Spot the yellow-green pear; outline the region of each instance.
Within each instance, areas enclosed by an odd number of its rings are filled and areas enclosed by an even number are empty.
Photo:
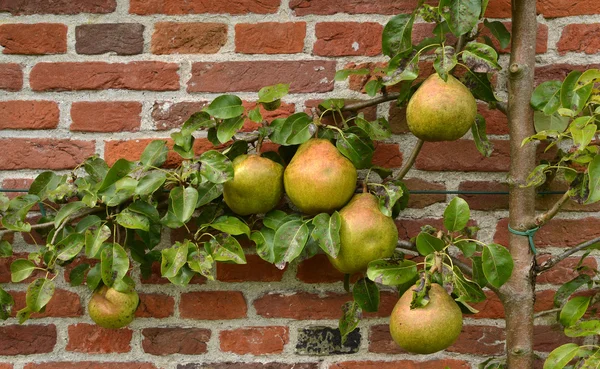
[[[225,202],[234,213],[244,216],[252,214],[266,213],[275,207],[279,202],[283,195],[283,166],[267,158],[253,154],[249,155],[240,155],[233,160],[234,178],[224,184],[223,194]]]
[[[450,74],[446,82],[435,72],[424,81],[411,98],[406,108],[406,118],[409,130],[417,137],[424,141],[451,141],[459,139],[470,129],[476,118],[477,112],[477,105],[475,99],[467,87]]]
[[[441,285],[433,283],[428,293],[429,303],[424,307],[410,309],[411,302],[413,297],[413,288],[409,288],[401,297],[395,306],[391,315],[389,326],[392,337],[397,344],[408,352],[419,354],[429,354],[443,350],[453,344],[461,333],[462,325],[462,314],[458,305]]]
[[[374,260],[391,257],[396,247],[398,239],[398,230],[393,220],[385,215],[379,210],[377,197],[369,193],[355,195],[349,203],[339,212],[341,219],[340,240],[341,244],[339,253],[336,258],[329,257],[331,264],[342,273],[351,274],[366,270],[369,263]]]
[[[342,155],[330,141],[325,139],[310,139],[299,147],[284,173],[284,182],[285,190],[292,203],[302,212],[307,214],[330,213],[342,207],[350,200],[356,188],[357,172],[352,162]]]
[[[120,292],[115,289],[103,285],[94,292],[88,306],[88,312],[93,321],[98,325],[105,328],[114,329],[118,329],[126,326],[133,321],[139,302],[139,297],[136,291],[132,289],[127,292]]]

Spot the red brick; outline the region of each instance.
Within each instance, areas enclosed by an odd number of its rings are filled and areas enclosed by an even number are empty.
[[[153,104],[152,117],[155,123],[157,130],[168,130],[181,127],[190,116],[195,113],[201,111],[203,107],[207,105],[207,102],[201,101],[186,101],[182,102],[162,101],[158,101]]]
[[[126,353],[131,351],[131,342],[133,331],[127,328],[120,329],[118,330],[103,328],[94,324],[88,324],[81,323],[68,326],[68,331],[69,339],[66,348],[67,351],[71,351],[92,354],[115,353]]]
[[[76,42],[75,47],[77,54],[95,55],[113,52],[119,55],[133,55],[143,53],[144,41],[144,25],[133,23],[106,23],[104,24],[86,24],[77,26],[75,32]]]
[[[393,143],[375,142],[375,150],[372,161],[374,165],[381,166],[387,168],[397,168],[401,166],[403,162],[403,158],[402,154],[399,149],[399,144]]]
[[[94,154],[94,141],[86,141],[65,139],[19,138],[11,138],[7,139],[0,139],[0,145],[6,153],[0,157],[0,170],[31,169],[51,169],[55,170],[66,169],[71,169],[77,166],[86,158]]]
[[[0,2],[0,12],[9,12],[15,15],[46,14],[67,14],[90,13],[110,13],[116,10],[116,0],[62,0],[58,1],[38,0],[21,0],[19,1],[4,1]]]
[[[53,101],[2,101],[0,104],[0,129],[51,129],[56,128],[59,122],[59,108],[57,103]]]
[[[545,81],[554,80],[563,81],[564,79],[570,72],[575,70],[580,71],[584,71],[588,69],[596,69],[600,68],[600,64],[577,65],[567,64],[562,64],[558,63],[539,67],[536,67],[535,72],[534,80],[536,85],[541,83]]]
[[[544,24],[539,24],[538,22],[536,37],[536,53],[541,54],[546,53],[548,48],[548,26]],[[484,36],[490,37],[495,48],[501,53],[510,53],[511,46],[510,42],[506,48],[502,49],[501,50],[499,41],[494,37],[489,29],[482,24],[479,26],[480,32],[479,38],[476,40],[479,42],[486,43]],[[506,28],[510,32],[512,32],[512,22],[503,22]]]
[[[333,90],[333,85],[336,65],[335,61],[316,60],[305,60],[303,61],[254,61],[220,62],[216,63],[210,62],[201,62],[193,63],[192,70],[192,76],[188,83],[187,92],[227,92],[256,91],[265,86],[281,83],[290,83],[290,92],[294,93],[305,92],[325,92]]]
[[[139,295],[140,299],[140,303],[134,316],[142,318],[166,318],[172,316],[174,311],[174,298],[171,296],[155,293],[141,293]]]
[[[297,16],[302,16],[310,14],[326,15],[330,15],[338,13],[359,14],[396,14],[403,13],[405,14],[412,13],[417,6],[417,0],[405,0],[401,1],[393,0],[355,0],[351,1],[339,0],[291,0],[289,6]]]
[[[269,293],[255,300],[254,306],[258,315],[268,318],[283,318],[303,320],[338,319],[341,315],[341,306],[352,298],[349,294],[339,294],[331,292],[323,293],[322,295],[305,292],[297,292],[292,294],[273,293]],[[378,312],[365,314],[366,317],[385,317],[389,316],[398,299],[397,294],[385,292],[381,292],[381,304]]]
[[[595,212],[600,211],[600,203],[589,204],[579,204],[574,201],[568,201],[561,207],[561,211]],[[536,198],[536,209],[541,210],[548,210],[561,198],[562,194],[538,194]],[[558,180],[555,180],[550,183],[545,185],[540,189],[543,191],[561,191],[566,192],[569,188],[569,184]]]
[[[222,23],[187,23],[159,22],[155,24],[155,30],[152,37],[152,44],[151,49],[153,54],[213,54],[218,52],[227,41],[227,25]]]
[[[207,329],[193,328],[147,328],[142,330],[143,339],[142,346],[144,352],[154,355],[169,355],[173,354],[194,355],[202,354],[207,352],[207,344],[211,336],[211,331]]]
[[[552,268],[537,277],[536,282],[538,284],[543,284],[548,283],[557,285],[561,285],[571,280],[580,274],[575,269],[581,258],[579,257],[569,257],[557,264]],[[595,269],[599,266],[593,257],[586,257],[581,265]],[[540,265],[551,257],[548,255],[538,257],[537,264]]]
[[[275,119],[280,118],[286,118],[291,115],[295,112],[295,104],[282,102],[278,108],[272,111],[266,111],[262,105],[255,102],[243,101],[243,105],[247,112],[254,109],[259,104],[259,110],[264,121],[270,122]],[[261,125],[246,118],[242,131],[248,132],[257,130]]]
[[[508,194],[471,194],[467,195],[458,195],[462,198],[466,200],[472,210],[497,210],[508,209]],[[509,189],[508,184],[488,181],[466,181],[459,184],[459,191],[470,191],[477,192],[475,191],[494,192],[508,192]]]
[[[511,18],[511,0],[495,0],[489,2],[486,11],[485,16],[488,18]]]
[[[447,199],[445,194],[413,194],[412,191],[445,191],[446,187],[442,184],[434,182],[430,182],[417,178],[403,179],[403,181],[409,190],[409,195],[408,208],[416,208],[421,209],[436,203],[444,203]]]
[[[505,316],[504,306],[496,294],[490,291],[486,291],[486,300],[482,302],[470,304],[474,308],[479,311],[478,313],[473,315],[469,315],[469,317],[477,319],[503,319]]]
[[[138,102],[74,102],[71,107],[71,115],[72,123],[70,127],[70,131],[99,132],[139,131],[141,120],[142,104]]]
[[[546,0],[538,2],[537,7],[538,13],[542,14],[547,18],[561,17],[583,15],[594,15],[600,13],[600,3],[595,0]]]
[[[506,115],[500,111],[496,109],[490,109],[487,104],[480,103],[478,106],[478,112],[485,118],[486,122],[486,133],[490,135],[505,135],[509,134],[508,125],[508,119]]]
[[[587,218],[575,220],[573,219],[557,219],[555,218],[542,227],[535,235],[535,241],[536,247],[572,247],[578,244],[600,236],[600,219],[594,218]],[[503,245],[508,245],[508,219],[502,219],[497,224],[494,241]]]
[[[396,220],[395,222],[399,232],[399,239],[404,240],[408,240],[413,237],[415,237],[421,232],[421,227],[426,225],[430,225],[439,229],[442,229],[443,225],[443,219],[434,219],[430,218],[420,219],[401,219]]]
[[[313,54],[321,56],[356,56],[360,55],[369,56],[375,56],[381,54],[381,40],[383,27],[380,23],[368,22],[361,23],[355,22],[320,22],[315,25],[315,33],[317,39],[313,47]]]
[[[304,40],[306,36],[306,22],[290,22],[286,23],[270,22],[264,23],[249,24],[243,23],[235,25],[235,50],[237,53],[250,54],[285,54],[302,53],[304,46]]]
[[[266,327],[251,327],[229,330],[220,331],[220,350],[223,352],[229,352],[241,355],[247,354],[258,355],[273,354],[282,353],[285,346],[289,341],[289,331],[287,327],[281,326],[270,326]]]
[[[0,63],[0,90],[13,91],[18,91],[22,89],[23,85],[23,73],[20,65],[16,63]]]
[[[340,362],[330,365],[328,369],[400,369],[398,368],[407,369],[439,369],[443,368],[456,369],[470,369],[471,367],[467,362],[459,360],[449,359],[440,359],[442,360],[422,361],[403,360],[395,361],[352,361]]]
[[[0,283],[12,283],[11,279],[10,264],[17,259],[27,259],[29,253],[23,253],[15,251],[11,257],[0,258]],[[35,270],[30,277],[19,283],[26,284],[30,283],[38,278],[42,278],[46,275],[43,271],[39,270]]]
[[[238,362],[219,362],[217,363],[203,364],[201,363],[184,365],[183,369],[319,369],[319,363],[297,363],[289,364],[274,362],[261,363],[255,362],[250,363]]]
[[[200,1],[178,0],[131,0],[130,5],[130,13],[142,15],[157,14],[166,14],[170,15],[187,14],[201,14],[210,13],[214,14],[223,13],[234,15],[252,13],[263,14],[276,13],[280,5],[280,0],[244,1],[226,1],[216,0]]]
[[[0,326],[0,355],[5,355],[9,356],[18,355],[28,355],[46,353],[52,352],[57,341],[57,333],[55,325],[10,325]]]
[[[172,283],[168,279],[161,276],[161,269],[160,262],[154,262],[151,267],[151,273],[148,278],[140,277],[142,283],[147,284],[158,284],[162,285]],[[196,273],[189,283],[190,284],[202,284],[206,283],[206,278]]]
[[[66,53],[67,49],[67,26],[63,24],[39,23],[34,24],[6,24],[0,25],[0,44],[3,48],[3,54],[21,54],[28,55],[57,54]]]
[[[44,363],[30,363],[25,365],[24,369],[158,369],[152,363],[130,362],[123,363],[117,362],[46,362]]]
[[[534,351],[550,352],[559,346],[568,343],[574,342],[579,344],[583,344],[583,337],[577,338],[570,338],[564,335],[563,327],[559,325],[553,325],[549,326],[534,326]]]
[[[219,263],[217,266],[217,270],[216,279],[223,282],[249,282],[253,281],[260,282],[274,282],[281,281],[284,271],[279,269],[272,264],[264,260],[257,255],[246,255],[247,264],[235,264]]]
[[[88,90],[121,89],[132,90],[174,91],[179,89],[179,76],[177,72],[179,68],[178,64],[152,61],[137,61],[139,62],[122,63],[84,62],[39,63],[34,66],[30,74],[30,84],[33,91],[65,91]]]
[[[392,133],[397,134],[410,133],[406,120],[406,106],[399,107],[396,103],[391,103],[389,110],[389,120],[390,126]]]
[[[467,171],[502,172],[508,171],[510,162],[510,146],[509,141],[499,140],[490,140],[494,145],[494,150],[491,156],[487,158],[481,155],[472,140],[459,140],[450,142],[426,142],[417,159],[415,164],[415,168],[420,170],[437,171]]]
[[[247,306],[246,301],[242,292],[234,291],[203,291],[199,292],[182,293],[179,309],[181,318],[187,319],[210,320],[241,319],[246,317],[247,313]]]
[[[566,25],[562,32],[561,38],[557,44],[557,49],[562,56],[568,52],[583,52],[587,54],[596,54],[600,49],[600,43],[598,39],[600,36],[600,24],[596,23],[597,24],[570,24]]]
[[[77,317],[83,315],[83,310],[80,301],[79,295],[73,292],[61,289],[57,289],[49,303],[47,304],[43,313],[33,313],[30,318],[59,317]],[[15,316],[17,311],[27,306],[25,301],[26,295],[26,291],[10,291],[10,293],[13,297],[15,301],[15,305],[13,308],[13,316]]]
[[[13,365],[8,363],[0,363],[0,369],[13,369]]]
[[[340,272],[332,266],[325,254],[318,254],[310,258],[302,261],[298,265],[296,278],[305,283],[331,283],[342,282],[344,279],[344,274]]]

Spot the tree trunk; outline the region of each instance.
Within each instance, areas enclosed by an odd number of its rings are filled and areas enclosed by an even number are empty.
[[[521,188],[520,185],[525,184],[528,175],[536,166],[535,145],[531,144],[521,147],[523,139],[534,134],[533,119],[533,112],[529,102],[532,93],[535,62],[535,47],[537,26],[536,17],[536,0],[512,0],[512,47],[509,68],[508,103],[508,112],[511,152],[511,163],[509,176],[510,192],[509,202],[510,226],[516,230],[525,231],[535,226],[535,193],[533,187]],[[509,238],[509,248],[514,260],[514,268],[511,278],[500,290],[500,296],[506,312],[507,361],[509,369],[522,369],[533,368],[533,313],[535,281],[533,272],[534,260],[527,237],[511,234]]]

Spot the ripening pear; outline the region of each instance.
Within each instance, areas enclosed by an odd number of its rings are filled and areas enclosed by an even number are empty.
[[[424,141],[451,141],[459,139],[470,129],[476,118],[477,112],[477,105],[475,99],[467,87],[451,75],[449,75],[446,83],[436,72],[424,81],[411,98],[406,108],[406,118],[409,130],[417,137]]]
[[[343,156],[329,140],[312,138],[300,146],[289,164],[284,173],[284,184],[285,190],[292,203],[302,212],[311,215],[325,212],[330,213],[344,206],[350,199],[354,193],[356,187],[357,175],[356,169],[350,160]]]
[[[396,247],[398,239],[398,230],[392,218],[385,216],[379,209],[377,197],[369,193],[355,195],[349,203],[339,212],[341,219],[340,239],[341,243],[339,253],[336,258],[329,257],[331,264],[342,273],[351,274],[366,270],[369,263],[374,260],[391,257]]]
[[[441,285],[433,283],[428,293],[430,301],[426,306],[413,309],[409,308],[413,297],[413,288],[409,288],[401,297],[395,306],[391,315],[389,326],[392,337],[397,344],[408,352],[419,354],[429,354],[446,349],[455,342],[461,332],[462,326],[462,314],[458,305]]]
[[[93,321],[98,325],[105,328],[114,329],[118,329],[126,326],[133,321],[139,302],[139,297],[134,288],[127,292],[120,292],[113,288],[103,285],[94,292],[88,306],[88,312]]]
[[[239,215],[245,216],[247,215],[265,213],[273,209],[279,202],[283,195],[283,173],[284,169],[282,165],[267,158],[253,154],[251,155],[240,155],[233,160],[234,178],[224,184],[223,191],[224,201],[233,212]]]

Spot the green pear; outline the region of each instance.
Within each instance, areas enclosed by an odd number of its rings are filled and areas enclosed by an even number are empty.
[[[224,184],[223,194],[225,202],[233,212],[243,216],[268,212],[278,204],[283,195],[283,166],[269,159],[252,154],[253,155],[240,155],[233,160],[234,178]]]
[[[392,256],[398,242],[398,230],[393,220],[382,213],[379,209],[377,197],[369,193],[355,195],[349,203],[339,212],[341,219],[340,239],[341,243],[339,252],[336,258],[329,257],[331,264],[342,273],[351,274],[366,270],[368,265],[371,261]]]
[[[93,321],[98,325],[105,328],[114,329],[118,329],[126,326],[133,321],[139,302],[139,297],[136,291],[132,289],[128,292],[124,293],[104,285],[93,293],[92,297],[88,305],[88,312]]]
[[[389,326],[392,337],[397,344],[408,352],[419,354],[429,354],[446,349],[455,342],[461,332],[462,326],[462,314],[460,308],[441,285],[433,283],[428,293],[429,303],[424,307],[412,309],[410,307],[413,296],[413,288],[408,289],[401,297],[395,306],[391,315]]]
[[[284,182],[285,190],[292,203],[302,212],[307,214],[330,213],[342,207],[350,200],[356,188],[357,172],[351,161],[344,157],[330,141],[325,139],[311,139],[300,146],[284,172]]]
[[[436,72],[424,81],[411,98],[406,108],[406,118],[409,130],[417,137],[424,141],[452,141],[461,138],[471,127],[475,121],[477,113],[477,106],[476,101],[469,89],[454,77],[449,75],[446,83]]]

